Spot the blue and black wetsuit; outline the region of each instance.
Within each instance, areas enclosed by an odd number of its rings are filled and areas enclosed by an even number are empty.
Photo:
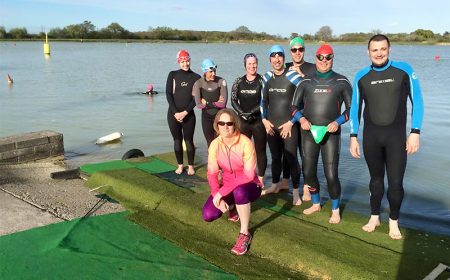
[[[216,115],[219,110],[226,107],[227,102],[228,98],[227,85],[225,80],[220,77],[216,76],[213,81],[207,81],[203,76],[194,83],[192,94],[194,97],[197,108],[202,109],[202,128],[208,147],[212,141],[217,137],[216,133],[213,127],[214,119]],[[206,100],[206,105],[202,104],[201,99]],[[219,102],[220,97],[223,97],[223,101]]]
[[[183,154],[182,141],[184,137],[186,145],[188,164],[192,166],[194,162],[195,150],[193,141],[196,119],[193,109],[195,106],[195,102],[192,93],[192,89],[195,82],[201,76],[191,70],[185,71],[180,69],[169,73],[166,84],[166,96],[169,106],[167,117],[169,128],[174,141],[174,150],[178,164],[183,164]],[[175,118],[174,114],[182,111],[187,111],[188,113],[180,124]]]
[[[236,79],[232,87],[231,94],[231,104],[240,117],[241,123],[241,132],[251,139],[252,135],[254,138],[258,170],[258,176],[263,177],[267,166],[267,157],[266,152],[267,138],[267,134],[261,118],[260,103],[261,105],[261,92],[263,85],[262,77],[258,74],[253,81],[248,81],[245,75]]]
[[[326,126],[335,121],[340,125],[344,124],[349,118],[349,114],[352,94],[352,88],[350,83],[347,78],[331,70],[326,73],[317,72],[314,74],[305,78],[298,86],[295,93],[293,103],[299,110],[303,107],[301,114],[304,117],[313,125]],[[338,175],[338,165],[339,161],[341,129],[339,128],[336,132],[332,133],[328,132],[322,141],[318,144],[314,141],[311,131],[300,129],[302,142],[303,167],[305,182],[309,187],[310,192],[312,196],[312,202],[316,204],[320,203],[320,188],[317,173],[317,167],[319,155],[321,152],[325,176],[327,181],[329,194],[332,201],[332,209],[338,209],[341,192],[341,187]],[[344,102],[346,109],[342,112],[341,108]]]
[[[263,77],[265,83],[262,92],[261,109],[262,117],[267,119],[274,125],[273,129],[275,132],[274,136],[268,135],[268,142],[272,157],[272,183],[279,183],[282,168],[282,162],[283,154],[288,162],[290,169],[293,187],[298,189],[300,174],[300,168],[297,157],[298,137],[298,125],[299,113],[292,105],[293,97],[296,87],[302,79],[297,72],[286,69],[281,75],[276,75],[271,71],[267,72]],[[290,121],[294,124],[291,130],[291,137],[283,139],[280,134],[279,126],[287,122]]]
[[[407,99],[411,99],[412,107],[411,133],[420,133],[423,117],[423,100],[419,82],[414,71],[409,64],[403,62],[387,61],[386,65],[380,67],[370,66],[359,71],[355,77],[350,116],[351,136],[356,137],[358,133],[360,116],[363,102],[365,106],[363,114],[364,119],[363,140],[363,151],[369,170],[371,178],[370,183],[370,199],[372,215],[380,215],[381,201],[384,195],[384,176],[386,171],[388,180],[388,191],[387,195],[390,206],[390,218],[394,220],[398,219],[400,209],[404,194],[403,185],[403,179],[407,162],[406,139]]]

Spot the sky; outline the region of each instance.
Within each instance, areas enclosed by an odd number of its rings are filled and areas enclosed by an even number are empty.
[[[243,25],[253,31],[288,37],[293,33],[304,34],[314,34],[323,26],[330,26],[334,35],[357,32],[370,32],[378,30],[384,33],[409,33],[419,29],[427,29],[437,33],[450,32],[450,1],[442,0],[379,0],[375,1],[353,0],[229,0],[214,1],[194,0],[158,0],[9,0],[0,0],[0,23],[7,31],[15,27],[25,27],[29,33],[37,33],[55,28],[90,21],[98,30],[116,22],[129,31],[147,31],[151,27],[163,26],[185,30],[231,31]]]

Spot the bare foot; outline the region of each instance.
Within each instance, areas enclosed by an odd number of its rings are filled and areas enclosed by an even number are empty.
[[[332,214],[329,220],[329,223],[332,224],[336,224],[340,223],[341,218],[340,217],[340,209],[334,209],[333,211],[332,209]]]
[[[389,219],[389,235],[392,239],[397,240],[402,239],[402,235],[399,229],[398,224],[398,220],[395,220]]]
[[[303,189],[303,193],[302,200],[305,201],[311,201],[311,196],[309,191],[309,187],[308,185],[304,185]]]
[[[362,227],[363,230],[367,232],[373,232],[376,228],[376,227],[380,226],[380,222],[379,215],[371,215],[371,216],[368,223]]]
[[[175,173],[179,175],[180,174],[183,172],[183,165],[178,165],[178,167],[175,171]]]
[[[189,164],[187,173],[190,177],[191,176],[195,174],[195,170],[193,166],[191,165],[190,166]]]
[[[263,189],[261,195],[265,195],[273,193],[277,193],[279,192],[279,188],[278,184],[272,183],[272,186],[271,187],[267,189]]]
[[[312,206],[304,210],[303,209],[303,214],[308,215],[310,215],[316,212],[318,212],[322,209],[321,208],[320,204],[313,204]]]
[[[298,206],[302,204],[302,201],[299,196],[299,190],[298,188],[294,188],[293,191],[293,204],[294,206]]]

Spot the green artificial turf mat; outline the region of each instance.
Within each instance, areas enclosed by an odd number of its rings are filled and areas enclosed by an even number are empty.
[[[120,213],[79,219],[50,225],[0,237],[0,279],[236,279],[235,276],[180,248],[135,224],[127,220],[124,213]]]
[[[87,164],[80,167],[80,171],[86,173],[90,175],[94,174],[96,172],[100,171],[115,170],[132,168],[135,166],[126,161],[122,160],[115,160],[113,161],[103,162],[99,163]]]

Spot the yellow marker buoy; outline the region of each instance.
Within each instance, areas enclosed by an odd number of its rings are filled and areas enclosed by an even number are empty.
[[[44,54],[46,55],[50,55],[50,46],[48,42],[48,37],[46,32],[46,39],[44,45]]]

